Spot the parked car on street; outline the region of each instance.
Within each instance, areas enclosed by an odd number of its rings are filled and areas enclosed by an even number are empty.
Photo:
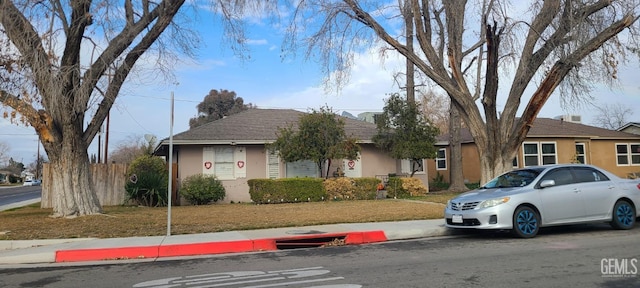
[[[41,185],[41,181],[39,180],[25,180],[23,184],[23,186],[39,186]]]
[[[622,179],[611,173],[595,166],[579,164],[559,164],[523,168],[511,171],[499,176],[477,189],[459,195],[449,201],[445,209],[446,227],[465,229],[490,229],[511,230],[517,237],[528,238],[535,237],[541,227],[592,222],[609,222],[615,229],[631,229],[640,215],[638,208],[640,204],[640,179]]]

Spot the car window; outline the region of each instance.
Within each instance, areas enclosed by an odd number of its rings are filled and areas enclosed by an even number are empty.
[[[543,176],[542,181],[547,180],[554,180],[556,186],[565,185],[570,184],[574,182],[573,177],[570,170],[567,168],[561,168],[550,171],[547,174]]]
[[[525,186],[529,184],[540,174],[541,170],[531,169],[523,169],[521,170],[516,170],[508,172],[497,177],[485,184],[482,188],[488,189],[491,188],[501,188],[520,187]]]
[[[581,182],[588,182],[607,181],[610,179],[609,178],[601,172],[592,168],[584,167],[576,167],[572,169],[576,178],[576,182],[580,183]]]

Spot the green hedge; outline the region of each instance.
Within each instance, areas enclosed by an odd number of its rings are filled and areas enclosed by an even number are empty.
[[[325,190],[322,184],[324,179],[320,178],[284,178],[280,179],[252,179],[248,180],[249,190],[250,197],[254,203],[262,204],[275,203],[287,203],[313,201],[321,201],[327,197]]]
[[[275,203],[285,203],[315,201],[324,201],[330,198],[323,184],[325,180],[321,178],[284,178],[282,179],[252,179],[248,180],[249,190],[250,197],[254,203],[262,204]],[[347,199],[362,200],[371,200],[376,199],[376,188],[380,181],[378,178],[349,178],[354,185],[348,190],[338,194],[353,195]],[[343,197],[340,197],[341,200],[347,200]]]

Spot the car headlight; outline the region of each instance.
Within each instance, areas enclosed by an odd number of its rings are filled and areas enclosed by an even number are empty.
[[[487,208],[499,205],[505,203],[507,203],[510,199],[510,197],[502,197],[504,198],[499,198],[487,200],[483,201],[479,206],[481,208]]]

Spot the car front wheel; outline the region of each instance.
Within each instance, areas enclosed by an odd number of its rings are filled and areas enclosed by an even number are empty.
[[[618,229],[625,230],[633,228],[634,224],[635,224],[636,214],[634,207],[627,201],[623,200],[618,200],[614,206],[611,224],[613,228]]]
[[[532,238],[536,236],[539,230],[540,221],[540,217],[535,209],[527,206],[519,206],[515,211],[513,218],[513,228],[512,232],[517,236],[521,238]]]

